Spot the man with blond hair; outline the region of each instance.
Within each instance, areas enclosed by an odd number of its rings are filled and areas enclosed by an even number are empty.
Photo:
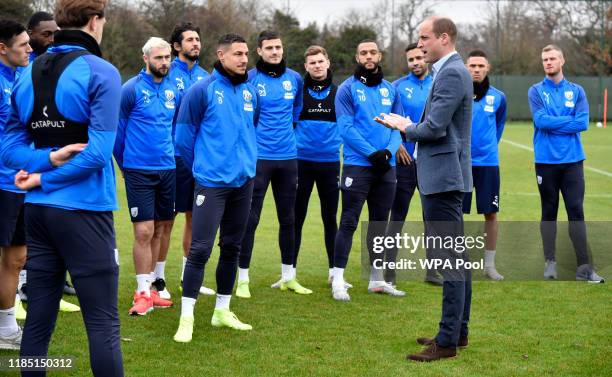
[[[302,230],[306,217],[310,196],[313,188],[316,184],[321,206],[321,215],[324,228],[324,239],[328,259],[329,277],[330,283],[333,263],[334,242],[337,230],[337,213],[339,197],[339,190],[338,185],[340,170],[340,146],[342,142],[336,121],[335,102],[337,87],[333,82],[332,72],[330,68],[330,61],[326,50],[320,46],[313,45],[307,48],[304,54],[305,60],[304,66],[306,71],[304,78],[303,99],[303,105],[295,131],[298,161],[298,184],[295,209],[296,220],[295,225],[295,257],[294,268],[296,265],[302,237]]]
[[[540,227],[545,258],[544,279],[557,279],[555,252],[556,224],[559,201],[559,191],[562,193],[569,221],[569,234],[575,250],[577,262],[576,280],[588,281],[594,283],[603,283],[604,279],[595,272],[589,261],[583,205],[585,189],[583,166],[585,155],[581,142],[580,134],[588,129],[589,109],[585,91],[580,85],[567,81],[563,74],[564,57],[561,49],[555,45],[548,45],[543,48],[541,56],[546,77],[543,81],[534,85],[529,89],[528,96],[534,124],[534,141],[535,168],[542,209]]]
[[[151,37],[142,48],[145,67],[139,74],[123,84],[118,131],[114,149],[114,155],[125,181],[128,206],[133,226],[135,238],[133,249],[137,286],[132,309],[128,312],[132,315],[145,315],[155,307],[164,308],[172,305],[165,287],[161,290],[151,289],[151,284],[158,279],[164,279],[154,271],[161,246],[168,247],[167,243],[161,243],[163,237],[169,237],[174,216],[175,186],[175,165],[172,133],[173,121],[178,102],[179,93],[173,82],[167,78],[170,66],[171,48],[169,44],[161,38]]]
[[[27,192],[25,214],[28,278],[28,312],[22,340],[20,358],[45,360],[55,324],[67,269],[70,274],[81,306],[89,344],[91,375],[108,377],[123,376],[119,319],[117,303],[119,269],[112,210],[118,209],[112,154],[119,114],[121,82],[118,70],[102,58],[100,47],[105,21],[106,0],[58,0],[54,18],[62,30],[56,33],[53,47],[24,70],[13,90],[12,112],[5,129],[0,156],[7,167],[20,170],[15,177],[16,188]],[[22,371],[22,376],[45,375],[45,367]]]

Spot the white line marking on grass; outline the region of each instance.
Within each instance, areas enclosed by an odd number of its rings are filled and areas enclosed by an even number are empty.
[[[504,139],[500,140],[518,148],[532,152],[535,151],[531,147],[506,139]],[[612,178],[612,173],[599,169],[588,166],[583,167],[590,171],[601,174],[605,176],[610,177]]]
[[[539,196],[539,192],[504,192],[501,194],[506,195],[529,196]],[[600,198],[612,198],[612,194],[585,194],[585,197]]]

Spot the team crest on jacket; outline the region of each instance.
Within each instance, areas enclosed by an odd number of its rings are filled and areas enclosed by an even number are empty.
[[[205,197],[204,195],[197,195],[196,200],[196,204],[198,207],[202,205],[204,203]]]
[[[175,100],[175,95],[173,91],[171,90],[165,90],[165,94],[166,98],[165,107],[169,109],[174,109],[175,107],[174,98]]]
[[[353,182],[353,178],[349,177],[346,177],[345,180],[345,185],[347,188],[351,186]]]
[[[495,97],[491,95],[487,95],[485,98],[486,100],[486,104],[489,105],[493,105],[494,103]]]
[[[253,110],[253,106],[252,101],[251,103],[253,97],[250,91],[249,91],[245,89],[243,91],[243,97],[245,102],[243,107],[244,111],[247,111],[252,112]]]
[[[389,96],[389,90],[386,88],[380,88],[379,90],[382,97],[386,97],[385,98]]]
[[[292,84],[289,80],[285,80],[282,84],[286,92],[285,91],[284,98],[286,99],[293,100],[294,98],[294,96],[292,92]]]
[[[564,93],[566,101],[565,104],[566,107],[570,107],[570,108],[574,107],[573,96],[573,92],[571,91],[565,91]]]

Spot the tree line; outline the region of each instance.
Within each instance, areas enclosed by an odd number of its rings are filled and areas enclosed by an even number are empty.
[[[265,29],[273,29],[282,33],[287,65],[303,74],[303,53],[309,45],[320,44],[327,49],[332,61],[332,67],[337,78],[346,76],[354,70],[354,52],[358,41],[369,38],[378,40],[385,54],[383,66],[386,75],[393,77],[406,73],[404,47],[417,39],[419,22],[433,13],[434,2],[430,0],[374,0],[369,6],[351,10],[331,23],[300,25],[296,12],[289,7],[279,8],[272,1],[242,0],[111,0],[106,14],[107,20],[102,48],[105,57],[115,65],[124,76],[133,75],[142,68],[141,47],[150,36],[158,36],[168,39],[173,28],[177,23],[189,21],[201,27],[202,52],[201,61],[203,66],[210,70],[214,61],[216,40],[222,33],[235,32],[246,37],[252,50],[252,64],[256,58],[255,48],[258,33]],[[612,6],[610,0],[576,1],[510,1],[484,0],[475,4],[474,15],[479,21],[465,25],[459,24],[458,50],[464,56],[472,49],[478,48],[486,51],[492,64],[492,74],[541,75],[540,51],[543,46],[554,42],[564,50],[566,61],[565,72],[569,75],[596,75],[607,76],[612,73]],[[10,17],[24,23],[35,10],[53,10],[54,0],[3,0],[0,4],[0,17]]]

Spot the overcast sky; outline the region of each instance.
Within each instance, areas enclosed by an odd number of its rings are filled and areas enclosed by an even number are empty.
[[[333,23],[343,18],[347,11],[351,9],[371,9],[379,0],[268,0],[273,4],[282,9],[289,5],[299,19],[301,26],[305,26],[309,23],[314,21],[321,25],[325,23]],[[484,15],[483,8],[490,6],[486,0],[477,1],[473,0],[469,1],[436,1],[433,7],[435,14],[443,16],[449,16],[457,23],[472,23],[481,20]],[[396,0],[396,4],[400,4],[401,0]]]

